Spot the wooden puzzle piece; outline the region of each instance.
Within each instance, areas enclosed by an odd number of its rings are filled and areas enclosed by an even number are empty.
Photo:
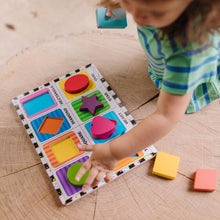
[[[90,170],[87,170],[85,174],[84,174],[80,180],[81,181],[76,181],[75,178],[76,175],[83,164],[84,163],[76,163],[74,164],[70,167],[69,168],[67,172],[67,178],[70,183],[75,186],[83,186],[83,185],[85,182],[90,172]]]
[[[158,152],[156,156],[155,162],[154,164],[152,173],[159,176],[169,179],[175,179],[177,172],[179,161],[180,158],[177,156],[172,155],[167,153],[162,152]]]
[[[57,134],[64,120],[63,118],[47,117],[46,116],[40,127],[38,131],[39,133],[56,134]]]
[[[119,161],[115,169],[113,170],[116,171],[120,169],[125,166],[126,166],[131,163],[140,158],[144,156],[143,152],[142,151],[138,152],[138,153],[131,156],[123,159]]]
[[[202,191],[214,191],[216,190],[218,174],[218,170],[212,169],[197,169],[194,180],[193,190]]]
[[[91,134],[93,138],[98,139],[106,139],[110,137],[116,130],[116,127],[117,121],[113,120],[111,120],[102,116],[95,116],[92,121]]]
[[[125,28],[127,25],[126,13],[125,12],[122,8],[117,8],[119,9],[114,10],[112,16],[108,17],[107,15],[106,17],[107,8],[103,8],[101,7],[96,9],[96,15],[97,27],[100,28]]]
[[[73,164],[78,163],[84,163],[90,157],[86,156],[84,157],[83,157],[74,162],[62,167],[62,168],[56,171],[56,174],[67,196],[71,196],[80,191],[81,189],[81,187],[79,186],[75,186],[70,183],[67,177],[67,174],[68,170]]]
[[[57,109],[47,114],[37,118],[31,121],[31,125],[33,128],[37,137],[41,143],[42,142],[45,141],[55,136],[56,135],[58,135],[67,130],[71,128],[71,126],[68,121],[63,112],[62,109]],[[64,120],[63,121],[60,127],[59,124],[60,126],[59,122],[55,124],[59,126],[59,128],[56,134],[52,134],[46,126],[45,129],[46,130],[50,132],[48,133],[42,133],[42,127],[41,126],[43,122],[44,125],[45,118],[49,118],[50,120],[56,118],[54,119],[58,118],[62,120]],[[53,131],[53,133],[55,132],[57,131]],[[40,131],[41,131],[41,132],[37,132]],[[40,128],[41,127],[41,130]]]
[[[65,82],[71,77],[62,80],[58,82],[58,84],[64,94],[68,100],[71,100],[76,98],[79,97],[85,93],[86,93],[96,88],[96,84],[95,83],[88,73],[85,71],[80,71],[82,72],[75,74],[78,75],[84,75],[88,77],[89,81],[89,85],[85,89],[80,92],[73,94],[75,93],[70,93],[65,90]]]
[[[81,107],[83,103],[82,98],[81,98],[74,100],[71,104],[71,105],[75,111],[81,121],[86,121],[94,117],[93,116],[89,111],[80,111],[80,105]],[[85,96],[88,97],[89,97],[93,95],[94,94],[96,94],[97,98],[97,100],[101,102],[103,105],[103,107],[99,108],[96,109],[95,115],[100,115],[101,113],[106,111],[111,108],[109,104],[103,95],[99,90],[97,90]]]
[[[83,96],[82,97],[83,104],[80,107],[80,111],[88,111],[94,116],[96,112],[97,109],[103,107],[104,107],[103,103],[97,100],[97,95],[95,94],[89,97]]]
[[[82,74],[78,74],[76,75],[75,75],[71,77],[67,80],[66,81],[64,85],[65,91],[72,94],[78,93],[84,90],[88,87],[89,83],[89,79],[86,75]]]
[[[122,122],[118,116],[114,111],[111,111],[101,116],[106,118],[108,118],[106,119],[117,121],[116,130],[108,139],[97,139],[93,138],[92,134],[91,133],[92,121],[89,121],[89,122],[85,124],[85,127],[89,135],[92,137],[95,144],[104,143],[107,141],[109,141],[116,137],[117,137],[125,133],[126,132],[126,128],[124,124]]]

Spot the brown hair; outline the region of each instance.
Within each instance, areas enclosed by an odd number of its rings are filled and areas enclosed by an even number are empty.
[[[107,7],[111,12],[115,9],[120,8],[120,0],[100,0],[98,4],[96,5],[98,6]]]
[[[208,35],[216,30],[219,31],[220,25],[220,0],[193,0],[186,9],[175,22],[168,26],[160,29],[162,32],[162,39],[166,35],[172,38],[178,39],[178,40],[183,46],[187,42],[192,41],[190,42],[200,43],[204,42],[208,39]],[[120,0],[101,0],[98,6],[109,7],[112,11],[116,8],[120,7]],[[148,1],[150,0],[145,0]]]

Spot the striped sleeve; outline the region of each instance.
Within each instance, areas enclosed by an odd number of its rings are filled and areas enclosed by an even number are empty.
[[[215,48],[210,46],[211,47],[205,47],[197,51],[185,51],[181,53],[176,54],[172,54],[169,58],[166,59],[165,68],[164,74],[162,82],[161,89],[169,93],[176,94],[186,94],[191,91],[195,90],[201,84],[209,82],[215,79],[217,72],[218,56],[218,52]]]

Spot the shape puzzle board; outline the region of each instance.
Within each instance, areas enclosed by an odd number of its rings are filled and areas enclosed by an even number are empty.
[[[12,101],[23,124],[34,146],[36,151],[39,156],[54,187],[57,192],[62,204],[66,205],[92,192],[107,183],[103,180],[96,187],[87,189],[87,193],[83,193],[80,187],[72,186],[67,178],[67,171],[72,164],[80,162],[84,162],[91,156],[91,152],[86,152],[82,151],[77,148],[78,144],[88,144],[103,143],[121,135],[131,129],[136,124],[134,120],[127,110],[122,104],[120,100],[105,80],[101,74],[92,63],[86,66],[76,70],[30,91],[15,97]],[[152,145],[130,157],[124,159],[120,161],[114,171],[113,179],[117,178],[128,171],[138,166],[143,162],[152,158],[156,155],[157,151],[153,145]],[[106,139],[96,139],[91,136],[91,129],[92,119],[98,115],[117,122],[116,130],[111,136]],[[85,74],[89,79],[89,84],[84,90],[74,94],[66,92],[64,86],[67,79],[78,74]],[[78,110],[82,104],[82,96],[90,97],[96,93],[97,99],[104,105],[96,111],[94,116],[89,112]]]

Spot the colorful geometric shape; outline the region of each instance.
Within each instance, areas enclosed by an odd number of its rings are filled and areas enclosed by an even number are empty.
[[[52,94],[48,88],[46,88],[28,96],[20,100],[20,102],[25,113],[28,118],[31,118],[47,111],[57,106],[57,103],[52,95]]]
[[[70,124],[69,123],[66,118],[61,109],[57,109],[57,110],[51,112],[32,121],[31,120],[31,124],[40,142],[42,142],[59,134],[71,128]],[[55,134],[42,133],[38,132],[42,124],[46,117],[57,118],[63,119],[63,122],[60,127],[58,132]]]
[[[111,139],[115,139],[114,138],[119,136],[126,132],[126,128],[125,127],[118,117],[115,112],[112,111],[102,116],[104,117],[111,120],[117,121],[116,130],[109,138],[104,140],[100,139],[97,139],[93,138],[91,133],[92,121],[91,121],[86,124],[85,123],[85,127],[87,131],[92,138],[93,140],[96,144],[100,143],[104,143],[111,140]]]
[[[82,71],[82,72],[76,74],[73,76],[80,74],[80,75],[84,75],[88,77],[89,79],[89,86],[88,84],[87,88],[80,92],[74,94],[70,93],[68,93],[65,89],[65,83],[69,78],[63,80],[58,83],[62,91],[68,100],[71,100],[76,98],[84,94],[85,93],[89,92],[91,90],[95,89],[96,87],[95,83],[93,81],[89,75],[86,71]]]
[[[92,119],[91,133],[92,137],[96,139],[102,139],[104,140],[110,137],[116,130],[117,121],[106,118],[102,116],[97,116]]]
[[[78,93],[86,89],[87,88],[89,84],[89,80],[88,76],[87,76],[83,74],[79,74],[75,75],[67,79],[64,85],[65,91],[69,93],[74,93],[72,94]]]
[[[122,168],[123,167],[124,167],[137,160],[144,156],[144,153],[141,151],[136,154],[129,157],[123,159],[119,161],[115,169],[113,170],[116,171]]]
[[[104,107],[103,103],[102,103],[97,100],[97,96],[98,95],[94,94],[93,95],[89,97],[83,96],[82,97],[83,104],[81,105],[79,110],[82,111],[88,111],[94,116],[97,109],[103,107]]]
[[[152,173],[159,176],[169,179],[174,179],[176,176],[180,158],[177,156],[162,152],[158,152],[156,156],[156,158],[154,164]]]
[[[74,157],[74,156],[79,154],[79,150],[78,149],[73,142],[70,137],[67,138],[51,146],[51,149],[59,164],[60,163],[61,163],[68,160],[70,158]]]
[[[197,169],[194,180],[193,190],[200,191],[207,191],[212,192],[210,191],[215,191],[217,186],[218,170],[212,169]]]
[[[57,171],[56,174],[58,178],[60,183],[61,183],[62,187],[66,193],[68,195],[66,196],[71,196],[80,191],[81,191],[82,187],[75,186],[70,183],[67,178],[67,173],[69,168],[75,163],[79,163],[79,162],[83,163],[90,157],[86,156],[82,158],[62,168]]]
[[[84,153],[85,152],[80,150],[76,147],[80,144],[81,144],[78,138],[75,133],[76,132],[71,131],[66,134],[62,135],[62,136],[55,139],[43,145],[43,148],[52,166],[55,167],[59,166],[64,163],[77,157]]]
[[[93,116],[90,112],[84,111],[80,111],[80,106],[82,106],[83,102],[82,103],[82,98],[80,98],[71,103],[71,104],[81,121],[86,121],[92,118]],[[99,90],[97,90],[85,96],[86,97],[90,97],[96,94],[97,98],[97,100],[103,104],[103,107],[101,108],[96,109],[95,116],[96,116],[109,109],[110,109],[110,105],[109,104],[106,100],[105,98]]]
[[[107,8],[103,8],[101,7],[96,9],[96,15],[97,27],[100,28],[125,28],[127,25],[126,13],[125,12],[122,8],[115,9],[113,12],[112,16],[108,17],[106,16]]]
[[[40,127],[38,131],[39,133],[56,134],[57,134],[62,124],[64,119],[62,118],[49,117],[45,117],[45,118]]]
[[[82,167],[83,163],[76,163],[74,164],[70,167],[69,168],[67,172],[67,178],[70,183],[75,186],[83,186],[83,185],[85,182],[88,176],[89,176],[90,170],[87,170],[80,180],[78,181],[75,180],[75,177],[81,167]]]

